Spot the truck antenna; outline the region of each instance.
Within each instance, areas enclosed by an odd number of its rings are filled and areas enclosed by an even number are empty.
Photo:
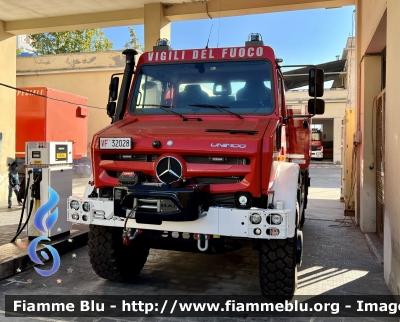
[[[210,30],[209,35],[206,46],[206,49],[208,49],[209,42],[212,30],[213,25],[212,23]]]

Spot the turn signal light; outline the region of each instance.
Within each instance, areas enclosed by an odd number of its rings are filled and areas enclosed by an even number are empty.
[[[280,232],[279,229],[275,228],[270,228],[272,229],[267,229],[266,233],[271,236],[278,236]]]

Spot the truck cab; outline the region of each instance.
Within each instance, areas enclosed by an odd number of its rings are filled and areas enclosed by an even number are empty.
[[[323,84],[323,72],[314,68],[310,72],[310,98],[307,115],[292,115],[286,110],[284,81],[281,68],[272,48],[264,45],[258,34],[252,35],[243,47],[172,50],[166,40],[160,40],[154,50],[141,54],[134,72],[136,51],[126,50],[127,63],[120,88],[118,76],[112,75],[107,112],[112,118],[112,124],[95,134],[91,146],[93,177],[83,198],[72,196],[69,200],[69,221],[90,224],[89,245],[92,267],[99,276],[114,280],[130,279],[139,273],[151,248],[186,250],[208,253],[229,251],[229,241],[251,240],[260,254],[260,284],[262,294],[272,298],[291,298],[295,292],[297,266],[301,264],[302,248],[302,235],[309,183],[308,170],[310,159],[310,117],[324,112],[324,102],[316,97],[322,96]]]

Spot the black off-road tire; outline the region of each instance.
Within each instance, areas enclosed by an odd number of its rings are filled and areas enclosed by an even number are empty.
[[[266,240],[261,243],[259,258],[259,267],[260,283],[262,295],[272,300],[278,300],[291,299],[293,296],[297,287],[296,247],[297,231],[295,237],[282,240]]]
[[[303,177],[303,185],[304,183],[303,192],[302,209],[302,214],[300,221],[300,225],[301,229],[304,225],[305,221],[305,210],[307,209],[308,199],[309,181],[310,181],[309,174],[309,170],[307,169],[304,174]]]
[[[300,222],[300,227],[301,229],[304,225],[305,221],[305,209],[303,208],[301,217]]]
[[[122,228],[91,225],[89,227],[89,239],[88,243],[90,262],[95,273],[102,278],[114,281],[123,281],[130,280],[137,276],[146,262],[149,252],[149,247],[142,241],[134,239],[129,245],[123,245],[122,232]]]

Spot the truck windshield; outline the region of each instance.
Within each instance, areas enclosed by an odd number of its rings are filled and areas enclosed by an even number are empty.
[[[312,132],[311,136],[311,140],[314,141],[321,141],[321,132]]]
[[[238,114],[246,114],[267,115],[275,111],[274,94],[270,61],[239,61],[165,64],[143,65],[137,72],[130,104],[130,113],[135,115],[152,114],[164,114],[166,112],[156,106],[169,107],[183,115],[204,114],[228,114],[217,108],[205,108],[213,106],[221,106],[225,109]]]

